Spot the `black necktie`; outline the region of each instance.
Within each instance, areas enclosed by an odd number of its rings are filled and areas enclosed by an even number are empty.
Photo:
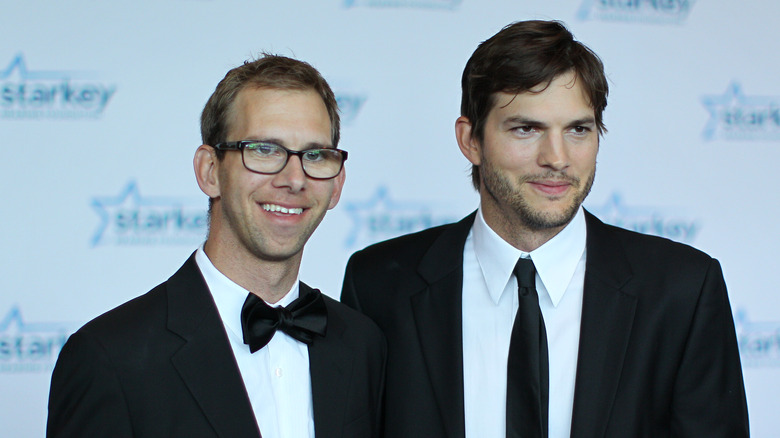
[[[271,307],[253,293],[249,293],[242,308],[241,317],[244,343],[249,345],[252,353],[267,345],[278,329],[297,340],[307,344],[311,343],[315,335],[324,336],[326,331],[327,311],[323,297],[319,290],[314,290],[294,300],[286,307]]]
[[[507,378],[507,410],[506,414],[507,438],[531,437],[536,438],[546,438],[548,433],[548,393],[549,389],[547,337],[543,318],[539,306],[535,283],[535,268],[531,260],[520,258],[513,271],[518,281],[519,306],[512,330],[508,359]]]

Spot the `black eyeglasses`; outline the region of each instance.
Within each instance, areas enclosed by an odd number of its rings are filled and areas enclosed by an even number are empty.
[[[278,144],[260,141],[244,140],[239,141],[219,143],[213,147],[219,150],[241,150],[243,163],[246,169],[256,173],[265,174],[275,174],[281,172],[287,164],[291,155],[298,156],[302,164],[303,171],[309,178],[318,179],[330,179],[336,177],[340,172],[348,156],[346,151],[333,148],[316,148],[297,151],[288,149]]]

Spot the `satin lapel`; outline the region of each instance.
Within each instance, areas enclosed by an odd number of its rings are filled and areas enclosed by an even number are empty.
[[[353,358],[355,353],[341,340],[346,327],[340,316],[329,311],[328,316],[327,331],[325,337],[318,337],[308,346],[311,379],[315,436],[320,437],[342,437],[346,412],[348,392],[352,370]],[[301,296],[305,293],[309,293],[312,289],[300,282]]]
[[[186,343],[171,359],[185,383],[219,436],[232,438],[237,437],[260,437],[251,406],[221,319],[193,255],[167,282],[169,301],[168,328],[183,338]]]
[[[464,411],[462,340],[462,302],[463,248],[475,216],[471,214],[443,233],[434,243],[421,261],[418,271],[424,280],[430,284],[427,288],[411,297],[413,311],[423,355],[448,437],[455,438],[463,438],[465,434]]]
[[[571,437],[599,437],[604,435],[614,401],[632,328],[637,298],[623,291],[624,287],[630,280],[632,273],[621,244],[606,225],[587,212],[587,256],[579,350],[575,388]]]

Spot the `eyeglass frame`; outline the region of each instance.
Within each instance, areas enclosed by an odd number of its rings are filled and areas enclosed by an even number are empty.
[[[239,140],[241,141],[222,142],[212,146],[217,150],[226,151],[235,150],[241,152],[242,159],[242,163],[247,170],[254,173],[266,175],[274,175],[283,171],[289,162],[291,156],[298,156],[301,163],[301,168],[305,175],[309,178],[317,180],[328,180],[337,177],[343,169],[344,163],[348,157],[348,152],[337,148],[320,147],[305,149],[298,151],[289,149],[276,143],[266,141],[252,140]],[[286,155],[286,159],[283,166],[276,172],[263,172],[252,169],[248,167],[245,161],[244,149],[249,144],[263,144],[272,145],[285,151]],[[332,150],[340,153],[342,157],[341,164],[339,169],[334,176],[325,178],[310,176],[304,166],[303,154],[313,150]]]

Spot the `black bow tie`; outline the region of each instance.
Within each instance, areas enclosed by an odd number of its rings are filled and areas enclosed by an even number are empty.
[[[286,307],[271,307],[253,293],[249,294],[242,308],[241,318],[244,343],[250,345],[250,351],[253,353],[268,344],[278,329],[299,341],[308,344],[312,342],[314,335],[324,336],[326,331],[327,311],[323,297],[317,289],[298,298]]]

